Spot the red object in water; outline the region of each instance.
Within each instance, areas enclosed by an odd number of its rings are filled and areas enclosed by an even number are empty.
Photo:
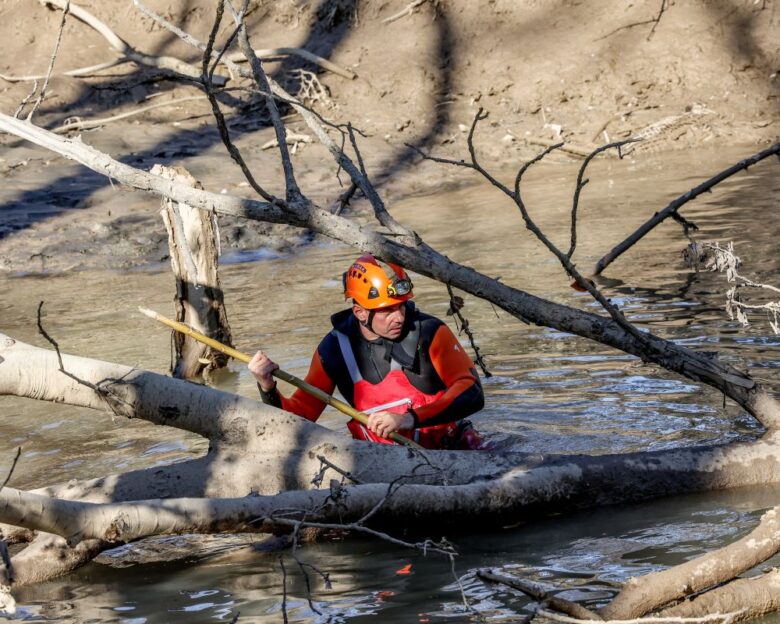
[[[570,285],[571,288],[579,292],[587,292],[587,289],[582,286],[575,280]],[[591,278],[586,277],[584,278],[592,287],[596,287],[595,283]]]
[[[400,569],[396,571],[397,576],[398,575],[406,575],[411,574],[412,566],[412,564],[407,564],[407,565]]]

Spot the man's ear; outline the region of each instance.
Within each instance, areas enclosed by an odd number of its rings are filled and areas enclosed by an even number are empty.
[[[359,322],[363,323],[367,322],[368,312],[366,309],[361,306],[357,304],[353,304],[352,310],[354,315]]]

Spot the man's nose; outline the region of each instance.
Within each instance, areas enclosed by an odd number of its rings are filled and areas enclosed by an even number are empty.
[[[390,313],[390,317],[392,321],[403,320],[404,315],[404,311],[400,308],[399,308]]]

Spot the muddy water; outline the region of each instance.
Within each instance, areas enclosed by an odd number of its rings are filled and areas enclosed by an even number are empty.
[[[331,573],[331,591],[313,576],[311,604],[301,572],[287,554],[287,608],[290,621],[469,621],[477,618],[464,605],[496,621],[529,611],[528,601],[511,591],[482,584],[473,574],[478,567],[493,566],[566,589],[565,598],[602,603],[626,577],[673,564],[730,541],[752,528],[761,510],[777,503],[777,491],[762,489],[658,501],[635,507],[594,511],[489,533],[450,536],[462,552],[454,563],[359,538],[306,546],[299,557]],[[594,343],[544,328],[523,325],[490,305],[467,296],[465,310],[494,376],[484,380],[488,407],[473,421],[491,440],[518,450],[572,453],[606,453],[734,440],[759,434],[754,421],[713,392]],[[243,541],[220,538],[185,549],[181,538],[171,538],[156,546],[188,555],[178,562],[154,562],[142,547],[125,549],[60,580],[18,591],[20,613],[29,620],[144,622],[200,622],[223,621],[282,622],[283,577],[277,557],[238,547]],[[1,275],[0,330],[22,340],[44,346],[33,322],[38,301],[44,300],[44,324],[65,351],[165,372],[169,362],[169,336],[135,311],[140,304],[170,313],[172,281],[166,265],[131,271],[93,271],[59,274]],[[679,261],[685,242],[677,225],[668,222],[607,270],[604,291],[643,327],[693,348],[714,350],[766,383],[780,386],[780,340],[760,316],[748,329],[728,320],[723,310],[726,282],[721,275],[688,272]],[[11,485],[24,488],[176,461],[204,453],[206,444],[192,435],[64,406],[0,398],[0,475],[4,475],[17,446],[23,451]],[[252,263],[228,257],[221,274],[236,345],[247,351],[262,344],[289,371],[303,375],[314,346],[328,328],[328,316],[342,307],[338,276],[354,253],[339,244],[316,243],[294,256],[261,252]],[[571,291],[557,263],[523,227],[518,212],[493,189],[477,184],[397,201],[393,213],[452,258],[537,295],[594,311],[588,296]],[[749,152],[750,148],[729,152],[679,155],[594,164],[582,201],[576,261],[583,270],[669,200]],[[700,239],[733,240],[747,273],[759,281],[778,282],[777,238],[780,230],[776,209],[780,186],[776,163],[766,162],[729,181],[684,211],[701,226]],[[576,165],[559,164],[534,170],[527,180],[526,203],[550,237],[561,246],[569,246],[568,216]],[[416,301],[422,309],[443,317],[448,305],[444,288],[418,276]],[[222,388],[253,396],[255,383],[239,366],[218,378]],[[320,422],[344,430],[340,415],[327,413]]]

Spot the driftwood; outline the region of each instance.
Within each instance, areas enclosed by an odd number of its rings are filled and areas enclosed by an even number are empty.
[[[92,119],[73,119],[67,120],[62,124],[51,131],[58,134],[64,134],[75,131],[98,128],[104,125],[125,119],[159,108],[172,106],[176,106],[185,102],[208,99],[201,94],[200,96],[188,96],[163,102],[159,102],[119,114],[104,118]]]
[[[344,68],[320,56],[300,48],[290,47],[278,47],[280,48],[260,49],[254,50],[256,56],[260,58],[266,58],[291,55],[298,56],[331,72],[351,80],[356,78],[357,74],[350,70]],[[243,53],[235,53],[227,57],[231,62],[238,63],[245,62],[246,59]]]
[[[67,0],[38,0],[39,4],[62,10],[69,5],[69,12],[75,17],[103,36],[112,48],[122,56],[122,60],[130,61],[143,65],[169,71],[176,75],[190,80],[199,81],[201,76],[199,70],[179,59],[168,56],[155,56],[146,54],[137,50],[114,32],[109,26],[85,9]],[[213,82],[221,87],[227,82],[227,78],[223,76],[215,76]]]

